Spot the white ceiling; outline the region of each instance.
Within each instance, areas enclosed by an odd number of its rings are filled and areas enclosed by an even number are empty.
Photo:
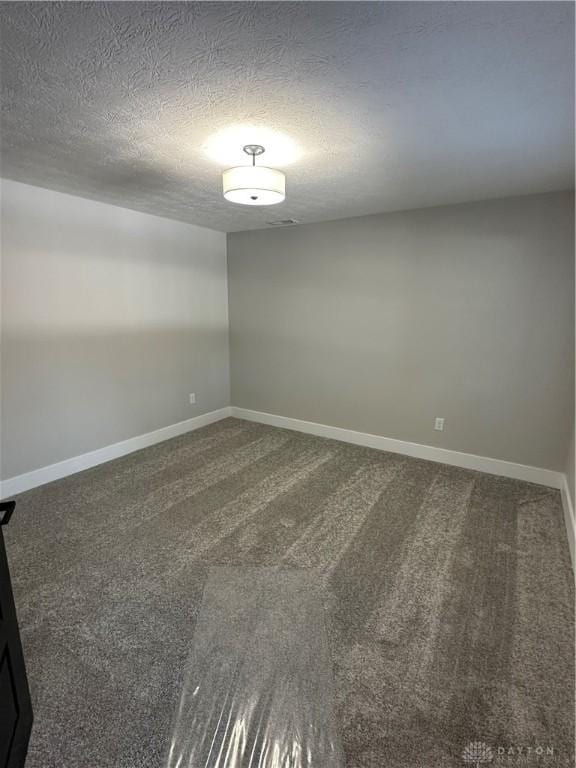
[[[3,2],[2,7],[2,175],[14,179],[226,231],[259,228],[272,220],[290,218],[311,222],[393,210],[573,187],[574,5],[568,2],[223,2],[207,3],[137,2],[53,3]],[[288,178],[287,201],[269,208],[242,207],[224,201],[221,191],[221,164],[207,154],[206,140],[217,131],[236,125],[253,125],[256,143],[262,130],[279,131],[293,141],[300,156],[285,168]]]

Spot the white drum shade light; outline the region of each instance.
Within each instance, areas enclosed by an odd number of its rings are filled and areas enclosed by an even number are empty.
[[[252,156],[252,165],[231,168],[223,172],[223,189],[224,197],[231,202],[246,205],[272,205],[282,202],[285,198],[285,174],[275,169],[255,165],[256,156],[263,154],[265,150],[261,145],[246,145],[243,149],[245,153]]]

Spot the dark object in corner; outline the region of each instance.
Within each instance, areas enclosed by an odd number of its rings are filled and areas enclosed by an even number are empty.
[[[3,536],[1,526],[8,524],[16,503],[13,501],[0,502],[0,768],[20,768],[24,765],[32,723],[32,710],[17,621]]]

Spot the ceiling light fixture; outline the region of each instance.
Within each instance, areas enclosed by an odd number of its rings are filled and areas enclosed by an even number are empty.
[[[246,205],[272,205],[282,202],[285,198],[285,174],[278,170],[262,166],[256,166],[256,157],[264,153],[264,147],[256,144],[251,144],[243,146],[243,151],[252,157],[252,166],[239,166],[223,171],[223,193],[225,198],[231,202]]]

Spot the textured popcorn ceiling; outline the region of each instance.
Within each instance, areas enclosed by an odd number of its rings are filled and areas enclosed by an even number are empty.
[[[311,222],[385,211],[572,187],[574,6],[566,2],[400,2],[158,3],[140,2],[50,3],[6,2],[2,4],[2,174],[10,178],[226,231],[259,228],[271,220],[291,218]],[[206,154],[205,142],[212,134],[235,124],[248,124],[285,133],[300,149],[300,157],[288,167],[287,201],[269,208],[242,207],[224,201],[221,191],[221,165]]]

